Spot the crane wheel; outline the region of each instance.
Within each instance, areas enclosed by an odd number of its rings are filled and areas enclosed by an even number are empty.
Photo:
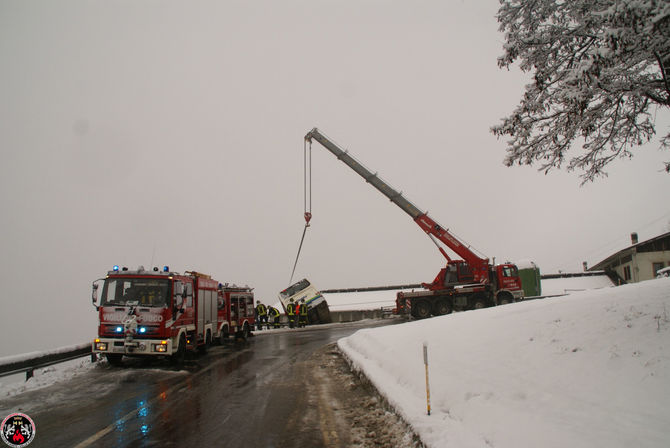
[[[501,305],[508,304],[513,302],[513,297],[508,293],[502,293],[498,296],[497,301],[497,305]]]
[[[421,319],[430,317],[431,313],[431,307],[428,301],[424,300],[420,300],[412,305],[412,314],[414,318]]]
[[[438,315],[443,315],[451,313],[452,309],[451,305],[447,299],[440,299],[435,303],[434,307],[433,314]]]

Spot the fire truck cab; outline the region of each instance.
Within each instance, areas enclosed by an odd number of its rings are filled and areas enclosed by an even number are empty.
[[[215,333],[218,319],[217,301],[218,282],[207,275],[192,271],[182,274],[171,272],[166,265],[161,271],[157,267],[148,272],[141,266],[134,271],[116,266],[103,278],[93,282],[92,300],[99,317],[98,337],[93,341],[92,352],[104,355],[111,364],[120,364],[123,356],[143,356],[168,357],[177,363],[182,363],[186,352],[196,350],[205,351],[211,343]],[[101,298],[97,293],[101,280],[103,284]]]

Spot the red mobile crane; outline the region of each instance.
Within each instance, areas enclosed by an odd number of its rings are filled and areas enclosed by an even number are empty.
[[[399,292],[396,301],[398,314],[410,314],[417,318],[422,318],[450,313],[453,309],[471,309],[508,303],[523,299],[523,293],[517,267],[512,264],[492,265],[487,258],[480,257],[461,242],[446,228],[442,226],[379,177],[365,167],[316,128],[305,134],[305,141],[311,145],[312,140],[316,140],[411,217],[436,245],[438,249],[447,260],[447,265],[440,271],[432,282],[421,284],[426,290],[410,292]],[[438,241],[439,241],[462,259],[452,259]],[[308,224],[312,214],[306,210],[305,217]]]

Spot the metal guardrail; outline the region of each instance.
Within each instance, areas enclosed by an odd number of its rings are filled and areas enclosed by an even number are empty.
[[[0,358],[0,377],[12,375],[24,372],[26,373],[26,381],[32,377],[35,370],[56,364],[90,355],[93,362],[95,356],[92,352],[91,347],[91,342],[48,352],[37,353],[33,356],[20,357],[14,356],[8,357],[4,360]]]

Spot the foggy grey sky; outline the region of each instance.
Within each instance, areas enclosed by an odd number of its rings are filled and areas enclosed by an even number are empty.
[[[670,229],[669,176],[660,171],[669,153],[659,152],[657,140],[636,151],[633,159],[612,164],[608,178],[580,188],[577,173],[555,172],[546,176],[531,167],[503,167],[504,147],[488,130],[517,105],[527,78],[517,70],[499,70],[496,64],[503,40],[494,17],[499,2],[429,1],[168,1],[0,1],[0,164],[2,345],[0,356],[83,342],[95,337],[97,318],[90,301],[90,284],[117,263],[131,268],[169,265],[174,271],[195,270],[211,274],[219,281],[253,285],[259,299],[272,303],[288,281],[304,222],[302,180],[303,136],[315,125],[436,219],[486,255],[499,260],[533,259],[544,272],[579,271],[583,260],[593,264],[627,243],[632,230],[644,239]],[[308,277],[321,289],[431,281],[445,261],[415,223],[317,143],[313,146],[313,217],[295,278]],[[670,121],[666,112],[657,114],[657,129],[664,133]]]

